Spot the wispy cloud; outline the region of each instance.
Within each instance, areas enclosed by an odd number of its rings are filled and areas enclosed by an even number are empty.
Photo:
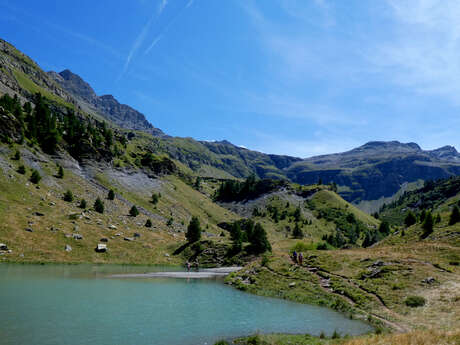
[[[158,11],[158,15],[162,15],[161,14],[166,7],[168,3],[168,0],[161,0],[160,4],[159,2]]]
[[[393,25],[394,33],[387,40],[378,43],[376,49],[369,53],[370,59],[391,81],[420,94],[440,95],[449,99],[458,105],[460,104],[460,58],[460,20],[460,2],[456,1],[432,0],[387,0],[389,12],[389,18]]]
[[[147,48],[144,52],[144,55],[146,55],[154,48],[167,32],[175,21],[181,16],[184,11],[185,10],[192,6],[194,2],[194,0],[189,0],[185,6],[180,10],[177,13],[160,31],[158,35],[156,35],[152,42]],[[167,0],[163,0],[162,3],[167,3]]]

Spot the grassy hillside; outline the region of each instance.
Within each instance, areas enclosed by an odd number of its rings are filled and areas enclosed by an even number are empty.
[[[141,264],[182,263],[183,258],[171,255],[185,240],[184,233],[192,215],[200,217],[205,238],[224,242],[228,240],[217,236],[222,230],[215,225],[225,220],[237,219],[235,215],[213,203],[209,198],[191,188],[176,176],[166,176],[162,178],[150,178],[141,172],[87,167],[83,168],[66,156],[52,159],[39,151],[33,151],[25,147],[11,147],[1,146],[0,165],[2,169],[0,176],[2,191],[0,195],[0,242],[5,243],[12,252],[2,255],[2,261],[37,262],[100,262]],[[98,196],[105,204],[104,214],[96,213],[92,205]],[[109,249],[107,253],[95,253],[95,247],[105,237]],[[31,168],[39,171],[42,178],[38,186],[30,182]],[[68,190],[72,191],[75,199],[71,202],[63,201],[63,195]],[[58,171],[57,162],[66,168],[64,178],[55,177]],[[135,204],[141,212],[137,217],[129,216],[129,209]],[[152,193],[162,194],[156,206],[150,202]],[[115,190],[115,200],[107,200],[109,187]],[[87,201],[87,209],[78,208],[82,198]],[[17,149],[21,154],[20,160],[11,160]],[[25,165],[26,174],[17,173],[20,165]],[[144,227],[148,218],[152,221],[152,228]],[[65,245],[71,245],[72,251],[65,251]],[[76,234],[81,235],[83,239],[74,239]]]

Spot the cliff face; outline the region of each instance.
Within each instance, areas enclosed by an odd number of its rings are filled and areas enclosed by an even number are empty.
[[[146,120],[145,115],[125,104],[121,104],[111,95],[107,95],[97,96],[92,87],[79,76],[67,69],[59,73],[53,72],[48,72],[48,75],[54,79],[61,87],[74,97],[82,108],[92,110],[98,113],[109,120],[126,129],[141,130],[156,136],[164,136],[164,134],[160,129],[156,128]]]

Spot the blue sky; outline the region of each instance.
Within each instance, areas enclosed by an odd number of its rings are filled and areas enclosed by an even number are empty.
[[[128,104],[144,113],[153,125],[174,136],[187,136],[202,140],[228,140],[238,145],[268,153],[286,154],[304,157],[347,150],[372,140],[394,140],[419,143],[425,150],[447,145],[460,146],[460,2],[445,0],[384,0],[380,1],[340,0],[206,0],[58,1],[0,0],[0,36],[33,58],[43,69],[59,71],[68,68],[88,81],[99,95],[112,93],[120,102]]]

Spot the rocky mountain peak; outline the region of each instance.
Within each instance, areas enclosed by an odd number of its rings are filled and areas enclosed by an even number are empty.
[[[98,96],[96,94],[90,85],[82,79],[79,75],[75,74],[68,69],[66,69],[58,73],[57,74],[63,79],[56,80],[69,92],[73,94],[78,96],[87,101],[91,101]]]

